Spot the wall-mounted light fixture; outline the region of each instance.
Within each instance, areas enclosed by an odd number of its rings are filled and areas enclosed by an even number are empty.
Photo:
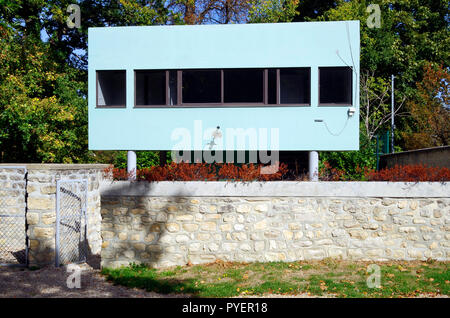
[[[356,112],[356,108],[354,107],[349,107],[348,112],[348,117],[352,117],[355,113]]]

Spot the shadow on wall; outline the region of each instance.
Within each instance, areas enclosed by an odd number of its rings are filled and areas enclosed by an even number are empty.
[[[84,242],[82,242],[86,245],[84,245],[87,250],[86,261],[86,263],[94,269],[100,269],[101,267],[101,255],[92,253],[92,251],[89,244],[87,239],[86,238]]]
[[[115,188],[113,193],[107,191],[101,194],[102,232],[102,242],[101,259],[95,261],[103,267],[116,267],[133,263],[139,263],[148,265],[152,267],[162,267],[165,263],[185,265],[190,261],[185,257],[186,253],[182,249],[187,247],[181,244],[177,247],[181,250],[179,254],[169,249],[174,248],[174,237],[165,235],[171,231],[178,231],[179,224],[169,222],[178,211],[176,205],[188,200],[181,192],[171,196],[162,198],[145,197],[145,193],[151,189],[153,183],[147,183],[148,187],[136,196],[118,196],[127,186]],[[167,254],[170,259],[166,259],[165,250]]]

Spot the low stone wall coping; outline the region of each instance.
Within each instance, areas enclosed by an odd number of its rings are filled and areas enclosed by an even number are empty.
[[[441,146],[437,147],[432,147],[428,148],[416,149],[398,152],[381,155],[381,157],[392,157],[396,156],[409,154],[414,153],[420,153],[435,152],[446,151],[450,151],[450,146]]]
[[[26,167],[27,170],[79,170],[100,169],[104,169],[110,166],[107,164],[57,164],[47,163],[43,164],[39,163],[5,163],[0,165],[0,169],[3,167]]]
[[[191,196],[204,197],[258,197],[275,196],[286,197],[290,196],[301,197],[380,197],[403,198],[448,198],[450,194],[450,183],[446,182],[324,182],[273,181],[269,182],[251,182],[247,183],[237,182],[215,181],[201,182],[197,181],[185,182],[177,181],[150,182],[110,181],[106,180],[101,182],[100,191],[103,196],[144,196],[167,197],[187,197]]]

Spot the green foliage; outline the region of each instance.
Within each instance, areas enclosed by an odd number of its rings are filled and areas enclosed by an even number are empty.
[[[253,0],[251,9],[249,10],[249,14],[248,23],[267,23],[288,22],[292,21],[298,13],[296,10],[299,0]]]
[[[391,95],[391,83],[389,79],[379,76],[374,76],[374,72],[364,71],[360,74],[360,117],[364,128],[361,132],[370,140],[384,128],[385,130],[387,125],[391,119],[391,103],[390,99]]]
[[[88,150],[87,133],[87,27],[111,25],[142,25],[167,23],[169,16],[174,24],[178,21],[165,6],[165,1],[153,1],[149,7],[145,1],[132,0],[80,1],[82,20],[81,29],[69,29],[66,24],[68,14],[65,8],[74,1],[66,0],[48,0],[20,1],[0,0],[0,162],[56,162],[69,163],[97,161],[97,158],[106,159],[108,155],[97,156]],[[143,167],[154,165],[155,155],[143,154],[140,163]],[[117,157],[113,153],[109,158]]]
[[[320,152],[319,159],[319,170],[324,169],[324,163],[327,162],[334,168],[340,170],[345,171],[346,177],[350,180],[365,180],[363,168],[376,169],[376,144],[374,140],[370,141],[361,134],[360,147],[359,151],[326,152]]]
[[[376,70],[378,75],[402,74],[399,78],[403,90],[408,87],[410,92],[415,87],[410,85],[422,78],[422,67],[426,61],[430,61],[449,65],[450,55],[448,48],[450,41],[448,33],[448,23],[445,18],[448,13],[448,1],[414,1],[406,0],[384,1],[348,1],[339,0],[337,7],[326,12],[319,20],[361,20],[361,69],[371,71]],[[381,28],[369,28],[366,23],[369,13],[365,10],[370,3],[379,3],[381,12]]]
[[[137,169],[141,169],[159,165],[160,161],[159,155],[159,151],[136,151],[137,160],[137,164],[136,162]],[[114,167],[124,169],[127,167],[127,151],[119,151],[113,163]]]
[[[300,0],[297,8],[298,14],[293,21],[296,22],[314,21],[318,17],[323,15],[324,13],[332,8],[336,7],[336,0],[319,0],[321,1],[313,0]]]
[[[75,69],[57,63],[53,60],[50,45],[46,43],[42,43],[31,37],[21,39],[18,31],[11,28],[0,26],[0,32],[2,36],[0,40],[0,131],[0,161],[7,162],[62,162],[67,163],[83,161],[87,159],[87,133],[85,128],[87,124],[87,103],[81,91],[85,90],[85,83],[79,81],[79,72]]]
[[[173,13],[165,6],[165,1],[158,0],[156,1],[152,1],[152,5],[145,5],[145,1],[124,0],[120,0],[120,4],[122,5],[122,12],[123,16],[122,21],[125,25],[151,25],[166,24],[169,20],[169,13]],[[177,23],[181,23],[181,18],[177,15],[175,15]]]

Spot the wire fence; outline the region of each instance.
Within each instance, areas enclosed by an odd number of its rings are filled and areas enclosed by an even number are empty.
[[[26,167],[8,167],[2,166],[0,169],[0,265],[27,265],[28,258],[28,254],[26,230],[26,196],[25,192],[26,186]]]
[[[56,266],[63,264],[76,263],[86,261],[88,253],[87,240],[86,241],[87,223],[86,213],[87,201],[87,180],[58,180],[56,188],[56,217]]]

